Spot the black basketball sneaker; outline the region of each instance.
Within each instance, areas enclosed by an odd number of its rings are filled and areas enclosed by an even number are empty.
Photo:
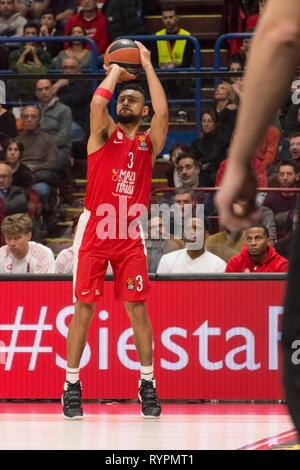
[[[63,416],[68,419],[83,419],[83,412],[81,404],[81,396],[82,390],[81,383],[79,380],[73,384],[67,381],[66,381],[64,385],[64,389],[62,398],[63,412]]]
[[[156,387],[156,382],[154,378],[150,381],[143,379],[139,379],[139,392],[138,396],[140,401],[142,404],[141,414],[146,418],[159,418],[162,412],[160,403],[157,396]]]

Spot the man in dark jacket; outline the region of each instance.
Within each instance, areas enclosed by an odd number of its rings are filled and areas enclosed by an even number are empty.
[[[0,162],[0,193],[1,203],[3,202],[4,207],[5,215],[10,215],[16,213],[27,213],[28,202],[27,197],[24,191],[21,187],[11,185],[12,181],[12,171],[10,167],[5,162]]]
[[[78,80],[74,79],[70,80],[66,79],[59,79],[53,86],[53,91],[59,99],[59,101],[70,108],[72,112],[73,121],[72,126],[72,142],[83,140],[89,129],[89,105],[92,98],[92,91],[91,82],[88,80],[80,80],[81,66],[78,60],[74,57],[70,57],[63,60],[62,68],[64,73],[69,74],[78,74]]]
[[[256,272],[269,272],[273,273],[278,272],[288,272],[288,260],[279,255],[270,244],[269,232],[265,226],[253,226],[246,230],[246,243],[239,254],[231,258],[228,262],[225,272],[232,273],[241,273],[245,272],[249,273]]]
[[[102,12],[105,16],[109,33],[110,41],[114,41],[118,36],[135,35],[142,35],[149,34],[143,20],[143,5],[141,0],[106,0],[102,8]]]

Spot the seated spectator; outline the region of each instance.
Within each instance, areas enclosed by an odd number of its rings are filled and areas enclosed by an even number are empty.
[[[209,175],[202,168],[200,162],[196,159],[194,155],[189,153],[185,153],[178,156],[176,161],[179,178],[183,186],[193,189],[198,187],[203,188],[213,187],[213,183]],[[213,192],[209,192],[197,191],[195,194],[196,203],[205,205],[206,215],[209,216],[214,212],[215,208],[213,201]]]
[[[75,13],[76,9],[76,0],[35,0],[32,6],[32,11],[33,17],[40,20],[43,14],[46,9],[51,9],[56,17],[56,21],[59,27],[60,28],[64,28],[65,24],[69,17]]]
[[[162,217],[151,217],[148,222],[148,231],[147,238],[145,242],[147,253],[147,264],[149,273],[155,273],[157,269],[159,262],[161,258],[165,252],[165,247],[167,240],[167,236]]]
[[[259,159],[264,163],[265,167],[267,167],[276,163],[280,140],[280,131],[274,126],[269,126],[260,145],[255,154],[255,158]]]
[[[5,210],[5,215],[9,215],[17,213],[26,213],[28,206],[28,199],[23,188],[16,186],[12,186],[13,173],[9,165],[4,162],[0,162],[0,196],[3,202]]]
[[[34,182],[33,176],[31,171],[22,161],[22,155],[24,151],[24,147],[22,143],[17,141],[16,139],[9,139],[6,147],[5,158],[6,162],[10,167],[12,171],[12,185],[22,187],[25,191],[30,189]]]
[[[49,79],[42,79],[37,81],[36,86],[36,95],[39,101],[39,105],[41,113],[40,131],[52,134],[55,137],[58,149],[58,162],[61,166],[65,166],[69,164],[71,143],[72,112],[70,108],[59,101],[55,96],[53,87]]]
[[[40,131],[40,125],[41,115],[39,109],[35,106],[30,105],[23,108],[21,115],[23,129],[17,139],[17,141],[22,143],[24,147],[24,151],[22,160],[29,168],[33,172],[35,184],[32,187],[37,190],[42,203],[46,203],[49,198],[51,187],[57,187],[59,183],[59,177],[58,172],[60,168],[58,161],[58,150],[55,137],[51,134]]]
[[[260,16],[262,15],[267,3],[267,0],[258,0],[258,6],[259,10],[257,14],[252,15],[247,19],[246,28],[251,30],[255,29]]]
[[[177,170],[182,186],[186,186],[191,188],[200,187],[210,187],[214,185],[211,179],[202,168],[201,164],[197,158],[191,153],[181,153],[177,158],[176,162],[177,166]]]
[[[0,248],[0,273],[19,273],[17,274],[30,273],[38,274],[47,273],[54,273],[54,256],[51,250],[39,243],[31,241],[32,231],[32,222],[28,215],[16,213],[16,214],[5,217],[1,225],[1,229],[5,240],[6,245]]]
[[[297,192],[279,191],[275,192],[269,192],[263,201],[263,205],[270,208],[273,211],[277,228],[278,238],[280,238],[286,234],[285,226],[289,213],[295,209],[297,204]],[[296,171],[296,167],[294,161],[287,161],[279,163],[277,178],[277,187],[283,189],[294,188],[298,186],[299,175]]]
[[[213,183],[215,180],[217,171],[221,162],[226,156],[227,145],[219,138],[218,129],[217,117],[213,110],[207,110],[203,111],[201,118],[201,123],[202,129],[201,136],[191,142],[191,148],[195,156],[200,162],[202,167],[210,177]]]
[[[214,107],[218,117],[218,130],[220,138],[228,145],[229,145],[233,131],[235,127],[236,120],[237,114],[237,105],[235,104],[236,96],[234,91],[232,87],[229,83],[225,82],[221,82],[215,90],[214,97]]]
[[[206,252],[204,239],[207,237],[207,231],[202,220],[192,217],[187,228],[188,232],[186,240],[189,242],[186,248],[174,251],[170,253],[163,255],[158,265],[157,274],[189,274],[212,273],[223,273],[226,267],[226,263],[222,259],[207,251]]]
[[[171,165],[169,169],[167,170],[166,174],[168,181],[168,186],[177,188],[183,185],[179,177],[177,172],[176,163],[177,157],[181,154],[185,152],[189,152],[191,150],[190,147],[183,143],[176,143],[172,145],[170,152],[170,159]]]
[[[9,56],[9,65],[12,70],[16,70],[23,73],[30,73],[34,67],[35,72],[40,71],[46,73],[51,65],[51,57],[49,53],[45,50],[36,42],[27,42],[19,48],[11,52]],[[23,37],[34,37],[39,36],[39,27],[34,23],[26,23],[23,30]]]
[[[192,66],[193,62],[193,43],[189,40],[175,39],[177,40],[159,40],[152,43],[151,56],[152,62],[155,68],[167,69],[171,70],[175,68],[187,68]],[[164,28],[156,32],[157,36],[166,35],[190,35],[190,33],[179,26],[180,18],[175,7],[168,5],[162,5],[162,15],[161,17]],[[193,96],[193,82],[189,79],[162,79],[161,81],[165,90],[168,99],[183,99]],[[177,122],[183,122],[187,121],[188,117],[181,104],[176,117]]]
[[[149,34],[143,20],[143,2],[140,0],[106,0],[103,5],[101,10],[106,19],[109,35],[109,41],[113,42],[117,37],[121,36],[144,35]]]
[[[259,159],[254,157],[253,162],[253,169],[256,175],[258,188],[267,188],[268,186],[268,180],[266,171],[264,163]],[[227,160],[223,160],[220,165],[217,172],[215,184],[216,187],[220,187],[221,183],[225,170],[227,164]]]
[[[241,58],[238,54],[234,54],[236,55],[231,56],[228,67],[228,71],[231,72],[242,72],[244,68],[244,64]],[[232,85],[236,82],[238,77],[230,77],[229,79],[229,83]]]
[[[0,36],[19,37],[23,35],[23,29],[27,21],[21,13],[17,10],[15,0],[0,0]],[[17,47],[17,43],[6,43],[7,47],[11,50]]]
[[[292,134],[291,134],[289,138],[282,141],[282,147],[278,158],[283,161],[290,160],[291,160],[295,163],[296,167],[296,171],[299,172],[300,170],[300,132]]]
[[[210,235],[206,240],[205,246],[206,250],[214,254],[222,259],[227,263],[231,257],[235,256],[240,252],[246,241],[245,231],[237,230],[230,231],[226,229],[217,233]]]
[[[290,257],[291,251],[296,229],[296,227],[298,220],[298,215],[297,211],[293,211],[291,215],[288,218],[287,222],[289,226],[287,229],[287,235],[278,240],[275,245],[275,248],[279,255],[283,256],[284,258],[289,259]]]
[[[59,52],[59,54],[53,59],[52,64],[52,68],[57,69],[61,69],[64,59],[70,57],[75,57],[79,62],[82,69],[90,69],[92,65],[92,53],[87,47],[88,44],[84,41],[73,41],[69,43],[69,47]],[[77,36],[82,37],[87,35],[83,27],[79,25],[75,25],[70,29],[69,36]]]
[[[78,74],[78,79],[61,79],[54,83],[53,88],[54,92],[58,97],[60,102],[67,106],[71,109],[73,118],[72,127],[72,134],[71,138],[72,142],[78,142],[84,140],[89,131],[89,107],[92,96],[92,89],[90,81],[80,79],[81,69],[79,61],[74,57],[70,57],[63,60],[62,67],[64,73]]]
[[[4,108],[0,102],[0,132],[3,136],[3,138],[8,138],[17,136],[18,133],[16,125],[16,120],[14,115],[11,111]]]
[[[295,163],[297,168],[296,169],[298,173],[300,170],[300,133],[291,136],[289,140],[289,151],[290,157],[294,163]]]
[[[181,241],[183,237],[184,224],[186,220],[192,217],[196,217],[196,199],[195,192],[189,187],[183,186],[176,189],[174,197],[174,203],[171,208],[172,210],[170,216],[170,233],[174,239],[169,241],[167,244],[166,252],[173,251],[173,247],[174,249],[183,248],[185,245],[184,241],[182,247],[180,243],[176,242],[179,240]],[[176,247],[174,247],[175,242]]]
[[[91,39],[95,41],[97,48],[98,56],[104,56],[105,51],[109,43],[107,26],[105,17],[102,13],[97,6],[97,0],[80,0],[81,10],[76,14],[70,17],[67,21],[65,27],[65,36],[68,36],[71,29],[74,25],[79,25],[83,27],[86,32],[87,36]],[[90,45],[87,45],[88,49],[90,49]]]
[[[46,74],[51,65],[51,57],[47,50],[45,50],[36,42],[27,42],[20,47],[10,53],[9,58],[9,63],[10,69],[19,73],[32,74]],[[23,80],[21,81],[13,81],[10,88],[10,98],[15,101],[30,101],[35,99],[35,80]],[[24,27],[23,37],[28,37],[39,36],[39,27],[33,23],[27,23]]]
[[[64,36],[64,33],[63,29],[58,28],[56,24],[56,18],[54,12],[50,9],[46,9],[43,13],[41,17],[40,24],[41,24],[40,31],[40,36],[46,37]],[[52,59],[57,56],[59,52],[63,49],[63,41],[45,41],[42,45],[43,49],[48,51]]]
[[[251,227],[246,230],[246,242],[239,254],[231,258],[228,262],[226,268],[226,273],[241,273],[264,272],[268,272],[272,273],[279,272],[288,272],[288,260],[279,255],[271,245],[270,242],[268,230],[263,226],[256,226]]]

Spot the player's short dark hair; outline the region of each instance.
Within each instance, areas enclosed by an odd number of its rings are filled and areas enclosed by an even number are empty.
[[[125,84],[120,91],[120,95],[123,91],[128,90],[132,90],[140,92],[143,95],[144,99],[145,104],[147,99],[146,93],[144,89],[140,84],[134,83],[127,83],[129,84]]]

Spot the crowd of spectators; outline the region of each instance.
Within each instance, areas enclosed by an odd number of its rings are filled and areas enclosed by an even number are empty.
[[[140,0],[106,0],[101,8],[96,0],[66,0],[58,2],[51,0],[0,0],[0,35],[8,37],[42,37],[41,42],[0,43],[0,69],[11,69],[17,73],[46,74],[44,79],[22,81],[14,80],[0,83],[0,221],[14,214],[27,214],[31,221],[28,241],[39,243],[51,229],[50,214],[59,202],[59,190],[70,175],[70,162],[76,155],[76,143],[86,144],[89,130],[89,105],[92,95],[92,81],[82,79],[81,74],[92,67],[91,45],[83,37],[92,39],[97,47],[98,66],[101,71],[106,46],[119,35],[148,34],[143,18],[144,2]],[[252,38],[228,41],[228,70],[241,74],[222,81],[215,87],[211,103],[201,107],[201,133],[188,141],[172,143],[168,168],[163,176],[171,190],[160,195],[159,202],[176,207],[171,216],[171,226],[165,229],[162,217],[149,218],[147,229],[150,235],[146,242],[149,272],[168,273],[228,272],[230,259],[237,256],[251,257],[248,244],[249,234],[242,232],[229,233],[224,227],[218,226],[213,189],[221,185],[230,143],[234,137],[234,130],[240,103],[243,98],[243,75]],[[295,80],[279,114],[274,118],[253,158],[253,170],[257,178],[259,190],[257,200],[260,216],[259,226],[266,244],[263,261],[277,252],[288,259],[295,226],[298,192],[293,190],[299,186],[300,156],[300,105],[291,102],[298,86]],[[151,48],[154,66],[167,69],[193,66],[194,52],[191,41],[179,40],[148,43]],[[249,1],[225,1],[225,23],[228,32],[252,32],[264,9],[267,0]],[[196,249],[189,249],[184,235],[178,237],[175,229],[184,205],[191,205],[190,232],[203,231],[203,244]],[[180,24],[180,18],[174,6],[163,6],[161,13],[161,29],[157,30],[158,35],[191,35]],[[194,85],[190,80],[183,85],[181,80],[165,80],[164,85],[169,100],[187,98]],[[49,69],[74,74],[79,78],[50,80]],[[73,254],[71,247],[59,261],[61,267],[71,263]],[[204,204],[204,217],[201,223],[194,210],[197,204]],[[187,117],[179,107],[178,122],[186,121]],[[47,41],[48,37],[65,36],[65,41]],[[20,105],[12,107],[6,105],[6,100]],[[1,233],[1,244],[5,245],[5,234]],[[77,40],[68,40],[71,35]]]

